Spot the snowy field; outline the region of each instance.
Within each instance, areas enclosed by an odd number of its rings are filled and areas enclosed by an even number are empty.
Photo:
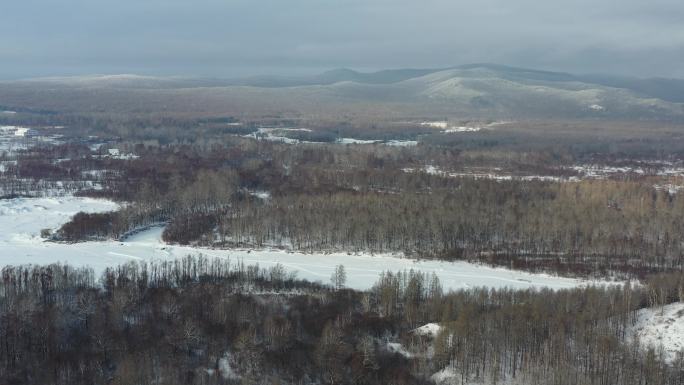
[[[628,331],[628,339],[638,338],[642,345],[653,347],[658,351],[662,345],[665,361],[672,362],[676,359],[677,352],[684,351],[684,303],[680,302],[661,307],[642,309],[637,313],[636,322]]]
[[[369,289],[376,281],[382,271],[400,271],[413,269],[438,275],[445,289],[456,289],[476,287],[546,288],[559,289],[587,285],[587,281],[555,277],[549,275],[524,273],[461,262],[417,261],[390,255],[377,255],[336,253],[328,254],[314,254],[296,253],[279,250],[220,250],[166,245],[161,240],[162,228],[153,228],[139,233],[121,242],[113,241],[66,244],[46,242],[40,238],[40,230],[47,228],[56,229],[78,211],[95,212],[112,211],[118,206],[110,201],[85,198],[64,197],[60,198],[24,198],[0,201],[0,265],[67,263],[79,266],[91,266],[98,274],[107,267],[134,261],[143,261],[173,259],[190,255],[203,255],[208,257],[227,258],[235,262],[242,261],[247,264],[258,264],[266,268],[280,263],[289,271],[296,271],[299,278],[328,283],[335,267],[340,264],[345,266],[347,273],[347,286],[359,290]]]

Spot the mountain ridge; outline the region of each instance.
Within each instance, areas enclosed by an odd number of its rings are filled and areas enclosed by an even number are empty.
[[[40,101],[31,107],[76,110],[88,105],[99,105],[100,110],[107,107],[109,100],[115,100],[125,109],[137,100],[136,110],[142,102],[147,107],[173,105],[180,109],[196,105],[200,99],[215,112],[230,103],[234,106],[247,105],[257,111],[261,105],[277,110],[323,113],[327,110],[381,110],[398,113],[411,112],[417,114],[464,115],[500,117],[585,118],[684,120],[684,80],[643,79],[596,75],[579,75],[483,63],[436,69],[393,69],[371,72],[361,72],[346,68],[335,69],[311,76],[287,77],[256,77],[237,79],[162,77],[131,75],[108,75],[36,79],[0,83],[0,105],[17,105],[13,100]],[[63,100],[54,101],[55,94]]]
[[[309,76],[289,76],[267,75],[228,79],[209,77],[191,77],[175,76],[169,77],[128,74],[74,76],[35,78],[0,82],[1,83],[34,82],[44,82],[70,85],[89,82],[94,83],[102,83],[114,87],[151,88],[159,87],[168,88],[219,87],[241,86],[265,88],[279,88],[327,85],[343,82],[350,82],[381,85],[393,84],[439,72],[454,70],[468,71],[485,70],[506,79],[522,81],[577,82],[595,84],[607,87],[627,89],[643,95],[677,103],[684,103],[684,79],[653,77],[644,78],[598,74],[579,75],[563,72],[525,68],[491,63],[475,63],[442,68],[410,68],[388,69],[370,72],[363,72],[347,68],[338,68]]]

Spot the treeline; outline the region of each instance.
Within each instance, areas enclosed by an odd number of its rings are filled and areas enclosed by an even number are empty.
[[[238,204],[222,216],[218,226],[222,241],[259,246],[275,243],[302,250],[369,250],[377,252],[400,251],[415,255],[448,259],[475,258],[498,255],[556,259],[569,262],[598,259],[600,263],[616,267],[621,264],[642,267],[676,268],[684,262],[683,239],[680,232],[684,225],[684,197],[679,194],[674,195],[637,183],[605,181],[586,181],[574,183],[559,183],[476,180],[463,179],[457,189],[439,190],[428,193],[376,193],[342,192],[327,194],[303,194],[275,197],[261,204]]]
[[[631,385],[684,385],[684,356],[666,365],[657,349],[639,346],[638,341],[626,342],[625,335],[638,309],[681,300],[684,284],[681,274],[653,278],[655,285],[602,288],[592,287],[561,291],[540,290],[477,289],[445,293],[436,277],[414,272],[384,273],[370,292],[358,292],[299,281],[279,265],[266,269],[223,260],[189,258],[149,264],[130,264],[108,269],[97,280],[92,271],[61,266],[4,267],[0,285],[0,382],[10,384],[266,384],[430,384],[432,375],[447,368],[455,377],[471,383],[580,384]],[[413,331],[422,324],[439,322],[442,330],[434,337]]]

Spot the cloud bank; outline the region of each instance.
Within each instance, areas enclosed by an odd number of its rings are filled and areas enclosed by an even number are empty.
[[[0,13],[0,78],[92,73],[131,73],[229,77],[269,73],[306,73],[339,67],[362,69],[447,67],[461,64],[485,62],[580,73],[606,73],[641,76],[684,77],[684,26],[684,2],[677,0],[558,0],[478,0],[290,0],[24,0],[7,2]]]

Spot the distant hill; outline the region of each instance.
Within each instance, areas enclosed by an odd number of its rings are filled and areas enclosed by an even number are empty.
[[[627,78],[598,75],[577,75],[488,64],[472,64],[443,69],[397,69],[366,73],[345,69],[338,69],[311,76],[292,77],[266,76],[236,79],[184,78],[167,78],[130,75],[117,75],[35,79],[0,83],[0,105],[74,111],[93,109],[100,111],[116,106],[116,111],[143,110],[152,112],[162,107],[164,111],[211,112],[231,112],[248,110],[256,115],[261,107],[271,113],[275,111],[324,115],[334,111],[344,110],[351,114],[386,114],[417,116],[507,117],[516,118],[584,118],[684,120],[684,80]]]
[[[441,69],[403,69],[385,70],[369,73],[358,72],[350,69],[337,69],[325,72],[321,74],[309,77],[256,77],[227,81],[228,84],[249,86],[272,87],[315,85],[326,85],[348,81],[370,84],[390,84],[447,70],[488,70],[510,80],[527,81],[573,82],[593,83],[602,86],[627,89],[644,95],[662,99],[667,101],[684,103],[684,79],[649,78],[645,79],[604,75],[575,75],[566,73],[536,70],[484,63],[466,65]]]
[[[348,81],[369,84],[390,84],[447,70],[460,70],[464,71],[483,70],[488,70],[492,73],[509,80],[522,82],[535,81],[560,82],[579,82],[629,90],[642,95],[678,103],[684,103],[684,79],[650,78],[646,79],[600,75],[576,75],[558,72],[543,71],[492,64],[471,64],[443,69],[406,69],[386,70],[369,73],[363,73],[348,69],[336,69],[311,77],[290,78],[278,77],[258,77],[239,80],[227,83],[250,86],[273,87],[315,85],[327,85]]]

